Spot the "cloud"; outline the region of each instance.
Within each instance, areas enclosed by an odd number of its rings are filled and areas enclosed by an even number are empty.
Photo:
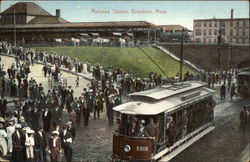
[[[78,5],[75,7],[79,9],[81,7]]]

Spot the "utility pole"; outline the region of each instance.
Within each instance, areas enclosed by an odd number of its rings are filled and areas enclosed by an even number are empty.
[[[182,77],[183,67],[183,43],[184,35],[183,37],[184,33],[184,29],[182,29],[181,34],[181,47],[180,52],[181,50],[180,57],[180,81],[182,81]]]
[[[219,34],[217,38],[217,42],[219,55],[219,70],[223,70],[221,68],[221,52],[220,51],[221,41],[222,37],[221,39],[221,33],[220,28],[218,34],[219,32]]]
[[[13,6],[14,13],[13,11],[14,16],[13,14],[13,19],[14,23],[13,21],[14,29],[14,47],[16,47],[16,20],[15,7],[15,3]]]

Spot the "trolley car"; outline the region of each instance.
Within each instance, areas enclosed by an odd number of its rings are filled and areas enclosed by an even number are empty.
[[[168,161],[190,145],[209,132],[214,129],[213,125],[214,113],[214,103],[212,97],[214,91],[208,88],[206,83],[193,81],[177,83],[171,85],[167,85],[141,92],[137,92],[129,95],[132,100],[128,102],[113,108],[113,110],[119,113],[121,118],[118,130],[113,132],[113,161],[120,160],[145,161],[155,161],[160,160]]]
[[[238,91],[241,97],[246,98],[250,98],[250,68],[245,68],[247,69],[244,69],[238,73]]]

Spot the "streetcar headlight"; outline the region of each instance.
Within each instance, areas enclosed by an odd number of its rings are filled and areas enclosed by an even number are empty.
[[[131,148],[129,145],[125,145],[124,147],[124,151],[127,152],[128,152],[132,149]]]

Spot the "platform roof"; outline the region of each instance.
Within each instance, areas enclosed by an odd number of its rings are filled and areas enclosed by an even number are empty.
[[[150,28],[155,26],[155,25],[146,21],[116,21],[112,22],[78,22],[55,24],[16,24],[16,28],[19,29],[23,29],[48,28]],[[0,28],[5,29],[13,28],[13,24],[9,25],[0,25]]]
[[[12,15],[14,14],[14,8],[15,10],[15,14],[18,15],[23,14],[21,15],[36,16],[51,16],[51,14],[50,14],[45,10],[36,4],[37,3],[31,2],[17,2],[17,3],[7,9],[0,14],[5,15],[7,15],[5,14]]]

